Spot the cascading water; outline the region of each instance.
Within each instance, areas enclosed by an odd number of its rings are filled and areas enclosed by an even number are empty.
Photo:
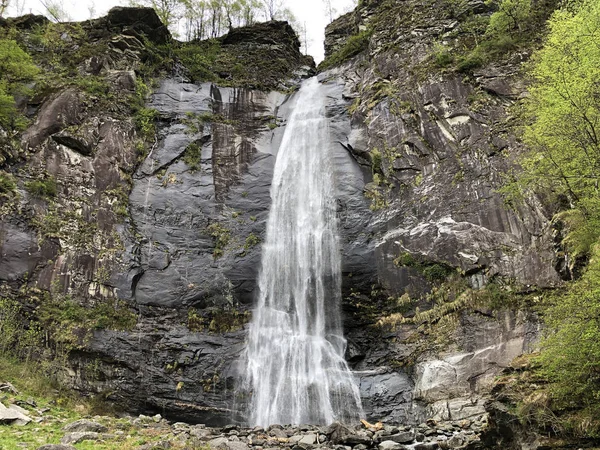
[[[340,316],[341,274],[332,160],[328,150],[329,133],[325,113],[324,97],[317,78],[305,82],[297,95],[297,103],[287,126],[277,157],[271,191],[272,202],[262,254],[262,267],[259,277],[259,298],[250,328],[247,352],[247,383],[251,392],[250,421],[252,425],[289,424],[328,424],[334,421],[356,422],[362,413],[359,390],[344,358],[346,342],[343,336]]]

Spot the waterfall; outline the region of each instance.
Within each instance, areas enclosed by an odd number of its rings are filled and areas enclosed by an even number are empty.
[[[334,183],[334,169],[329,149],[329,132],[325,112],[324,96],[317,78],[304,82],[297,96],[297,102],[285,131],[276,161],[271,191],[272,204],[268,220],[266,238],[262,251],[262,265],[259,277],[259,297],[250,327],[247,354],[246,381],[251,392],[250,419],[251,425],[290,424],[328,424],[334,421],[355,422],[362,414],[359,390],[344,358],[346,344],[340,319],[341,269]]]

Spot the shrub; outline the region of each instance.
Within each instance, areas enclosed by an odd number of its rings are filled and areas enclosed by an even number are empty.
[[[331,55],[319,65],[319,70],[324,70],[340,64],[367,49],[372,34],[372,30],[363,30],[357,34],[349,37],[345,44],[339,49]]]
[[[151,139],[155,134],[156,130],[155,126],[155,122],[158,116],[158,112],[156,109],[144,107],[140,107],[136,112],[134,116],[134,120],[137,128],[141,135],[146,139]]]
[[[434,51],[433,55],[435,64],[440,68],[444,68],[449,66],[454,63],[454,58],[448,49],[442,45],[438,44],[434,46]]]
[[[25,183],[25,187],[30,194],[36,197],[45,198],[51,198],[56,196],[57,192],[57,184],[54,178],[51,177],[44,180],[36,180]]]
[[[480,67],[484,64],[484,58],[476,52],[473,52],[461,58],[460,57],[457,63],[456,70],[461,73],[469,73],[476,69]]]
[[[189,167],[192,172],[199,170],[201,166],[201,155],[202,149],[200,145],[196,142],[191,142],[187,147],[184,153],[183,160],[188,167]]]
[[[0,126],[7,128],[14,128],[17,114],[15,106],[14,95],[18,94],[22,94],[27,91],[25,83],[34,79],[39,71],[33,62],[31,56],[24,51],[19,46],[14,40],[6,39],[0,39]]]
[[[215,259],[221,257],[230,241],[230,230],[221,224],[217,222],[210,224],[207,228],[207,232],[213,237],[215,246],[213,251],[213,255]]]
[[[0,197],[3,196],[9,195],[15,192],[17,186],[13,176],[12,175],[2,171],[0,171]]]

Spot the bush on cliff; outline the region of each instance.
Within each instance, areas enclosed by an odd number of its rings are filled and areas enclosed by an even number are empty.
[[[17,113],[15,105],[15,95],[22,94],[26,91],[25,83],[32,81],[37,74],[38,70],[31,58],[26,52],[22,50],[14,40],[6,39],[0,39],[0,126],[6,129],[13,128],[16,123]]]

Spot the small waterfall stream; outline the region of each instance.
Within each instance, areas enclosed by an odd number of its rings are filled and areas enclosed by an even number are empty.
[[[297,96],[297,103],[287,126],[277,157],[271,191],[272,204],[268,220],[266,238],[262,252],[262,266],[259,278],[260,294],[250,327],[247,360],[246,378],[252,395],[249,420],[252,425],[289,424],[328,424],[336,420],[347,422],[356,422],[362,413],[359,390],[344,358],[346,343],[343,334],[339,309],[341,296],[341,269],[332,160],[328,150],[329,132],[325,112],[324,96],[317,78],[305,81]]]

